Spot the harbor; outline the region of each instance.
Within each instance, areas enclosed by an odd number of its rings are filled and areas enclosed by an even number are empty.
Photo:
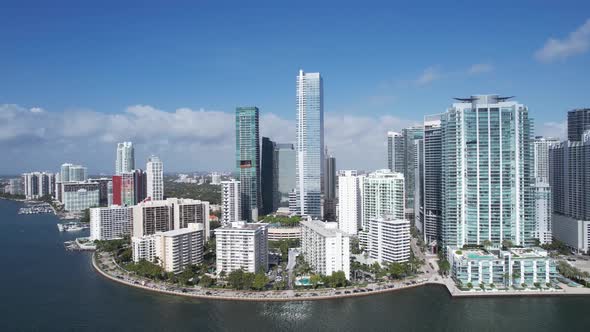
[[[89,229],[89,225],[84,223],[78,222],[70,222],[66,223],[58,223],[57,226],[59,231],[62,232],[74,232],[81,231],[87,229]]]
[[[35,205],[31,205],[26,207],[23,207],[18,210],[18,214],[46,214],[55,213],[55,212],[53,208],[50,204],[46,203],[42,203],[42,204]]]

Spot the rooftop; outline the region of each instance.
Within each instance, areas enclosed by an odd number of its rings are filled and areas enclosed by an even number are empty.
[[[325,237],[332,237],[336,236],[340,233],[343,236],[348,236],[348,234],[338,229],[338,222],[325,222],[318,220],[301,220],[300,223],[304,226],[311,228],[315,232]]]

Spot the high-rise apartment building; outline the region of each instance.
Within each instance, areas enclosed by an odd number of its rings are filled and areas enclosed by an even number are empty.
[[[274,159],[275,165],[275,172],[277,181],[275,197],[277,201],[277,207],[289,207],[289,194],[295,189],[296,183],[296,155],[294,145],[289,143],[280,143],[275,145],[275,155]]]
[[[312,220],[310,216],[308,219],[301,221],[301,253],[306,261],[316,273],[328,276],[333,274],[334,272],[343,271],[347,279],[350,279],[350,235],[338,229],[338,223],[334,222],[324,222],[317,220]]]
[[[54,187],[55,189],[55,174],[46,172],[33,172],[22,174],[22,180],[25,198],[29,200],[33,199],[37,199],[46,196],[55,196]]]
[[[375,260],[381,264],[388,263],[395,263],[407,262],[410,257],[410,221],[406,220],[397,220],[387,217],[371,218],[368,223],[368,241],[367,250],[369,257]]]
[[[400,133],[392,131],[388,131],[387,134],[388,163],[388,169],[393,172],[403,173],[405,165],[405,159],[404,142],[403,135]]]
[[[320,73],[306,73],[300,70],[297,79],[296,99],[297,103],[296,148],[296,183],[293,202],[289,204],[291,212],[301,215],[309,215],[315,217],[321,217],[321,183],[324,171],[324,120],[323,97],[323,81]]]
[[[559,240],[565,243],[572,248],[584,252],[589,252],[590,248],[590,148],[590,128],[576,141],[569,140],[551,147],[549,151],[549,167],[550,173],[549,178],[552,191],[553,205],[553,235]],[[573,130],[578,130],[580,118],[579,112],[568,112],[568,124],[575,123]],[[568,126],[568,137],[576,137],[569,133],[570,128]],[[573,116],[574,120],[569,119]]]
[[[382,169],[369,174],[363,178],[363,190],[362,194],[363,204],[363,215],[361,225],[364,231],[368,230],[368,223],[371,218],[378,218],[387,216],[397,220],[404,219],[404,179],[402,173],[396,173],[386,169]]]
[[[417,230],[422,234],[424,234],[424,178],[424,139],[416,139],[414,142],[414,148],[415,150],[414,159],[415,157],[414,166],[414,224]]]
[[[235,122],[236,128],[236,167],[240,176],[241,190],[241,220],[252,221],[257,221],[261,204],[260,159],[259,120],[259,109],[256,107],[238,107],[236,110]]]
[[[459,99],[441,116],[442,142],[442,232],[443,249],[449,246],[480,245],[489,240],[493,246],[500,247],[505,239],[515,245],[529,245],[534,244],[535,214],[534,197],[532,123],[526,106],[497,95],[478,95]]]
[[[222,271],[228,274],[232,271],[242,269],[247,272],[253,273],[264,272],[268,271],[268,234],[267,228],[268,224],[262,223],[247,223],[243,221],[239,221],[225,225],[214,230],[216,241],[216,271],[219,275]]]
[[[119,175],[128,172],[132,172],[135,168],[135,160],[134,147],[132,142],[121,142],[123,143],[118,143],[117,147],[116,156],[116,170],[115,175]]]
[[[585,131],[590,130],[590,108],[584,108],[582,109],[575,109],[568,112],[568,117],[567,121],[568,125],[567,132],[568,130],[568,140],[573,141],[582,141],[582,137]]]
[[[265,215],[273,212],[277,209],[276,201],[274,196],[276,192],[277,181],[275,170],[275,162],[274,160],[276,143],[268,138],[266,137],[262,137],[262,154],[261,177],[261,181],[262,211]]]
[[[160,159],[156,156],[151,155],[148,159],[146,167],[146,178],[147,196],[152,200],[163,200],[164,198],[163,164]]]
[[[416,155],[415,140],[424,138],[424,128],[420,126],[411,127],[402,129],[404,160],[403,170],[405,187],[405,214],[407,220],[414,220],[414,207],[415,171]]]
[[[241,217],[240,186],[240,182],[233,179],[226,181],[221,181],[221,218],[220,222],[224,225],[228,224],[232,222],[240,221]]]
[[[68,182],[62,184],[64,209],[71,212],[82,211],[89,208],[99,207],[99,184],[90,182]]]
[[[327,155],[327,149],[326,152],[324,182],[324,201],[323,213],[325,221],[336,221],[336,207],[337,203],[336,188],[336,158],[331,155]]]
[[[176,229],[186,228],[188,224],[193,223],[202,224],[205,232],[206,239],[208,239],[210,234],[209,207],[209,202],[190,199],[169,198],[165,200],[155,201],[145,201],[133,206],[133,236],[138,237],[155,234],[157,232],[163,232]]]
[[[142,260],[153,262],[163,267],[166,272],[171,272],[178,273],[190,266],[202,263],[203,259],[204,233],[203,224],[189,223],[186,228],[179,229],[163,232],[158,232],[152,235],[132,238],[132,246],[133,258],[136,263]]]
[[[423,233],[425,242],[430,243],[441,240],[442,232],[442,143],[441,114],[426,116],[424,120],[424,137],[423,141],[424,151],[423,155],[424,161],[423,174],[423,209]]]
[[[343,170],[338,173],[338,225],[339,229],[351,235],[357,235],[358,231],[361,226],[362,214],[362,199],[363,175],[359,175],[356,170]]]
[[[131,235],[132,221],[132,208],[128,207],[114,206],[95,208],[90,208],[90,241],[99,240],[104,241],[118,239]]]
[[[533,151],[534,157],[534,168],[533,170],[534,178],[542,178],[547,183],[549,176],[549,151],[550,147],[554,146],[559,145],[560,142],[558,138],[544,137],[540,136],[536,136],[534,140],[534,147]]]

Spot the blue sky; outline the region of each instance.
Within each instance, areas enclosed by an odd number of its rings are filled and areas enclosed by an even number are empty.
[[[589,79],[590,4],[579,2],[520,1],[477,4],[473,1],[372,3],[324,3],[319,7],[311,2],[300,7],[278,7],[271,2],[258,4],[258,8],[242,7],[235,3],[199,2],[139,2],[122,8],[120,3],[103,1],[93,7],[75,2],[0,2],[0,130],[0,148],[13,163],[0,163],[0,174],[42,169],[55,170],[61,162],[72,161],[87,164],[92,172],[113,172],[115,141],[132,139],[138,145],[138,165],[151,153],[160,154],[168,171],[221,169],[232,169],[233,148],[232,113],[238,105],[257,105],[263,114],[262,133],[281,141],[294,141],[295,79],[298,69],[321,72],[324,78],[327,143],[339,161],[338,168],[374,169],[385,166],[385,132],[420,122],[425,114],[442,112],[457,97],[481,93],[512,95],[529,107],[539,134],[563,135],[562,125],[568,109],[588,106]]]

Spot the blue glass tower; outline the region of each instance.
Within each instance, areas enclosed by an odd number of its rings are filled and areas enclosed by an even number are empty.
[[[259,132],[259,109],[256,107],[238,107],[236,110],[236,167],[239,174],[241,185],[241,191],[240,195],[241,201],[241,219],[247,221],[257,221],[259,208],[261,207],[260,159]]]

